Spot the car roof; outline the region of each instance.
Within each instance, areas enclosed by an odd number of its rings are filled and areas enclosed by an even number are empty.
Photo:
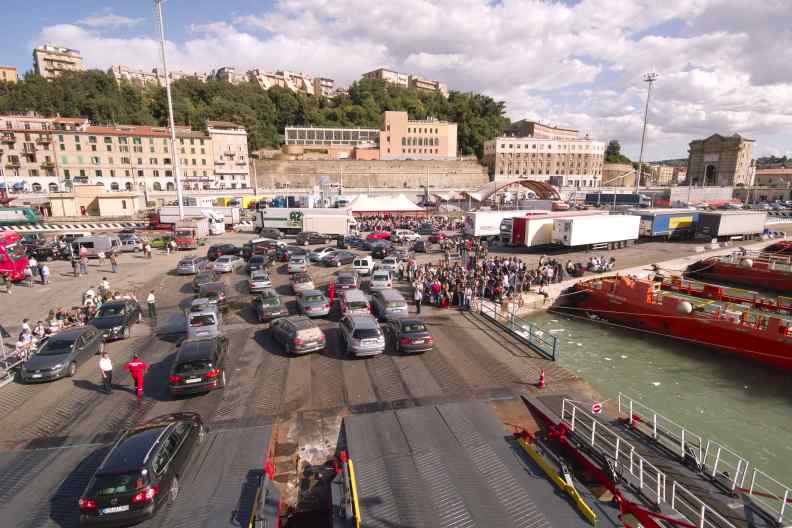
[[[90,327],[93,328],[89,325],[86,326],[63,330],[55,334],[47,339],[50,341],[71,341],[76,339],[79,337]]]
[[[398,322],[402,326],[413,324],[423,324],[425,327],[426,323],[424,321],[418,318],[412,317],[406,316],[408,317],[397,317],[392,319]]]
[[[379,327],[376,319],[372,315],[364,314],[354,314],[347,316],[352,322],[354,326],[358,329],[374,329]]]
[[[224,256],[220,256],[217,260],[230,260],[238,258],[237,256],[233,255],[222,255]]]
[[[225,284],[222,282],[213,282],[209,283],[205,283],[200,286],[200,291],[219,291],[225,289]]]
[[[376,293],[380,294],[384,299],[389,300],[405,300],[401,293],[397,290],[390,288],[388,289],[383,289]]]
[[[126,305],[128,301],[126,300],[116,300],[108,302],[102,304],[102,310],[106,307],[122,307]]]
[[[115,473],[140,469],[145,464],[149,453],[169,424],[155,424],[128,431],[111,452],[97,473]]]
[[[189,339],[183,341],[178,349],[177,356],[177,361],[189,361],[210,358],[213,352],[216,350],[218,338],[213,337],[211,338]],[[208,313],[215,314],[213,311]]]
[[[266,260],[268,257],[265,255],[264,255],[257,254],[250,257],[249,262],[251,261],[258,260]]]
[[[352,288],[354,289],[349,289],[344,291],[342,295],[343,295],[345,299],[349,300],[353,297],[357,297],[368,302],[368,299],[365,293],[361,290],[357,288]]]
[[[319,290],[313,289],[309,290],[302,291],[300,295],[303,297],[315,295],[322,295],[323,297],[323,293]]]
[[[312,328],[318,327],[311,319],[306,316],[302,315],[294,315],[280,319],[291,323],[298,330]]]
[[[292,280],[294,281],[306,279],[307,280],[312,280],[312,277],[306,272],[298,272],[294,274],[293,275]]]
[[[251,273],[251,277],[260,276],[269,276],[269,274],[266,270],[260,269],[259,270],[255,270]]]

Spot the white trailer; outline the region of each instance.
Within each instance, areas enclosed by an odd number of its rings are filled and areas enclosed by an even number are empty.
[[[599,215],[597,216],[583,216],[567,218],[558,218],[554,220],[553,231],[553,242],[568,247],[583,247],[590,248],[594,247],[613,248],[631,244],[639,237],[640,217],[631,215]]]
[[[465,214],[463,231],[466,236],[477,237],[481,237],[488,240],[499,240],[501,223],[503,219],[529,215],[530,214],[545,213],[548,211],[534,210],[483,211],[469,212]]]
[[[332,216],[347,215],[351,214],[345,209],[333,208],[286,208],[274,207],[257,210],[255,225],[258,230],[265,228],[272,228],[277,229],[286,234],[295,234],[308,229],[304,229],[303,224],[303,219],[306,215],[315,217],[320,216]],[[318,229],[312,229],[321,233],[322,231]]]
[[[183,207],[185,219],[194,218],[210,218],[210,222],[213,217],[218,218],[221,214],[223,218],[222,223],[229,226],[240,224],[240,209],[237,207],[212,207],[190,206]],[[164,206],[159,209],[160,223],[174,224],[180,220],[178,206]],[[212,213],[212,215],[205,214]]]
[[[553,244],[554,219],[590,216],[608,215],[607,211],[561,211],[552,212],[548,211],[544,214],[529,215],[524,217],[505,218],[501,223],[501,242],[505,245],[516,247],[533,247]]]
[[[302,231],[314,231],[324,235],[330,235],[343,237],[357,231],[357,225],[353,215],[342,212],[334,215],[330,214],[322,214],[316,215],[309,213],[304,214],[302,218]]]

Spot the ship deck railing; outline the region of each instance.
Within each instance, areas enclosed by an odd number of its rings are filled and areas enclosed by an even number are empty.
[[[618,399],[618,417],[632,427],[641,422],[650,430],[649,434],[657,445],[679,456],[681,463],[693,456],[702,474],[730,494],[743,494],[751,499],[753,507],[780,525],[785,526],[792,526],[792,488],[782,483],[758,468],[752,467],[749,460],[714,439],[706,439],[660,414],[641,402],[619,392]]]
[[[771,254],[753,251],[748,251],[744,253],[737,252],[719,257],[715,257],[722,261],[737,265],[741,265],[744,260],[750,260],[754,262],[761,262],[769,265],[768,269],[787,272],[792,271],[792,256],[775,255]]]

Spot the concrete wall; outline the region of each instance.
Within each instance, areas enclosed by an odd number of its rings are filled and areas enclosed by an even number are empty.
[[[284,187],[287,182],[290,187],[310,187],[318,185],[321,176],[328,176],[331,183],[343,183],[343,187],[372,188],[413,188],[425,186],[427,182],[427,170],[430,188],[478,188],[488,182],[486,168],[474,161],[358,161],[256,160],[256,171],[259,187],[269,188]]]
[[[733,187],[693,187],[689,189],[687,186],[679,186],[677,187],[671,187],[670,201],[672,207],[688,203],[688,196],[690,196],[690,203],[694,204],[703,201],[732,200],[734,189]]]

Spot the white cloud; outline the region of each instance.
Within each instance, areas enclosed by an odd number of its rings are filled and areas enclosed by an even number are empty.
[[[78,21],[79,24],[87,27],[99,29],[113,29],[123,27],[135,27],[143,22],[143,18],[131,18],[115,14],[109,9],[105,9],[99,14],[89,16]]]
[[[580,129],[601,139],[619,138],[628,154],[637,155],[646,87],[640,76],[651,68],[661,74],[654,86],[646,158],[685,157],[689,140],[713,133],[740,132],[757,138],[757,153],[763,143],[779,152],[792,142],[792,68],[788,67],[792,38],[792,3],[787,0],[622,0],[583,0],[573,5],[549,0],[398,0],[372,3],[368,0],[280,0],[265,13],[239,13],[235,18],[192,26],[185,41],[168,44],[169,61],[175,69],[208,70],[227,64],[240,68],[289,69],[335,78],[340,86],[357,79],[362,72],[383,66],[442,80],[452,89],[482,91],[506,102],[510,118],[534,118]],[[130,38],[106,37],[100,27],[133,25],[109,10],[76,25],[65,24],[43,28],[39,39],[81,49],[89,65],[105,68],[114,63],[149,69],[158,63],[156,42],[150,34]]]

